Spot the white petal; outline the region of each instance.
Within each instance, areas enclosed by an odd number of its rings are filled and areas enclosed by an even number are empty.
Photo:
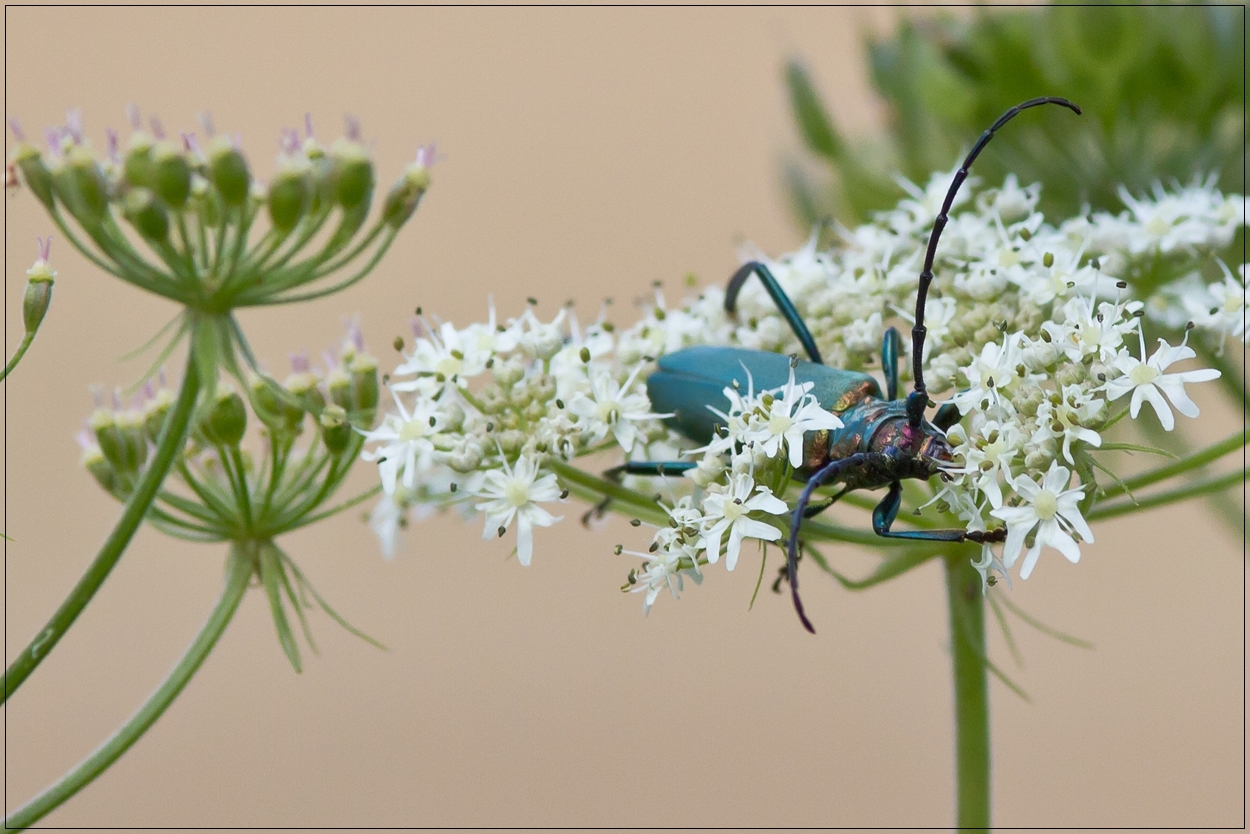
[[[382,483],[384,491],[387,496],[392,496],[395,490],[397,481],[398,463],[394,458],[389,457],[378,464],[379,473]]]
[[[1094,537],[1092,532],[1087,523],[1078,510],[1068,512],[1063,512],[1062,517],[1081,537],[1083,541],[1090,543],[1094,543]]]
[[[771,541],[775,541],[782,537],[782,532],[775,526],[753,519],[741,519],[733,525],[736,532],[740,528],[743,536]]]
[[[1036,564],[1041,551],[1042,546],[1040,538],[1030,550],[1029,550],[1026,555],[1020,571],[1020,577],[1024,580],[1028,579]]]
[[[760,492],[745,503],[745,507],[753,511],[761,511],[773,515],[780,515],[790,512],[787,504],[779,498],[767,492]]]
[[[730,531],[730,534],[726,551],[726,569],[732,571],[737,562],[743,537],[743,532],[740,528],[741,524],[734,524]]]
[[[1078,563],[1080,556],[1080,549],[1074,540],[1057,525],[1053,520],[1039,529],[1038,543],[1044,543],[1053,548],[1060,551],[1071,563]]]
[[[518,518],[517,539],[517,553],[519,562],[523,566],[530,565],[533,547],[532,528],[528,516],[522,515]]]
[[[1173,404],[1180,413],[1191,418],[1199,417],[1199,408],[1188,396],[1184,389],[1182,380],[1177,379],[1178,375],[1167,375],[1158,379],[1156,384]]]
[[[1134,395],[1134,404],[1138,401],[1138,395],[1148,400],[1154,409],[1163,428],[1170,431],[1174,428],[1175,422],[1173,415],[1162,395],[1154,384],[1140,385]]]

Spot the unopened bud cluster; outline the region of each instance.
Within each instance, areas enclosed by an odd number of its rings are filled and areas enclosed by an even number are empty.
[[[97,153],[86,139],[78,113],[70,113],[66,126],[46,130],[46,151],[27,141],[17,121],[9,121],[17,140],[9,157],[22,185],[57,219],[74,221],[84,233],[69,239],[96,263],[126,281],[199,310],[217,314],[235,308],[302,299],[317,281],[317,295],[336,291],[366,275],[414,211],[428,187],[433,148],[425,148],[387,193],[373,224],[367,223],[375,195],[376,175],[370,153],[354,120],[349,119],[346,134],[327,148],[316,139],[308,120],[303,140],[294,130],[283,131],[277,170],[267,183],[258,179],[237,138],[216,134],[207,116],[202,119],[203,138],[192,131],[169,137],[155,118],[146,128],[132,109],[131,133],[124,143],[110,129],[105,153]],[[322,280],[359,262],[359,271],[328,286]]]
[[[361,448],[365,431],[373,424],[378,402],[378,362],[364,350],[355,327],[336,356],[327,356],[327,370],[316,374],[306,357],[293,358],[293,372],[281,384],[267,377],[254,376],[242,392],[226,381],[217,381],[209,398],[199,403],[190,429],[190,441],[151,511],[152,524],[172,534],[192,535],[200,541],[266,541],[306,523],[332,498]],[[164,427],[175,396],[163,380],[158,387],[148,383],[126,409],[115,395],[111,406],[98,404],[80,438],[84,465],[104,490],[123,502],[130,496]],[[262,448],[254,452],[245,447],[249,426],[257,426]],[[181,482],[184,489],[171,491],[167,484]]]

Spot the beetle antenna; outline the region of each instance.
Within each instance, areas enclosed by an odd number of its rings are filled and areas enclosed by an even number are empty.
[[[1079,106],[1063,98],[1055,97],[1039,97],[1014,106],[997,119],[980,137],[967,155],[950,185],[940,212],[934,223],[928,243],[923,269],[920,276],[914,327],[912,331],[914,391],[909,397],[908,410],[909,423],[914,427],[918,427],[927,403],[927,396],[922,373],[923,348],[926,332],[923,319],[928,289],[933,277],[932,268],[938,241],[947,222],[950,209],[960,187],[967,177],[971,165],[998,129],[1022,111],[1040,105],[1055,104],[1068,108],[1078,115],[1082,112]]]

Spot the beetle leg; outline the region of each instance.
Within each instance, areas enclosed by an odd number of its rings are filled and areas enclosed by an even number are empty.
[[[747,279],[753,274],[757,274],[782,316],[789,325],[813,363],[823,364],[814,339],[796,308],[767,267],[759,262],[751,261],[739,268],[730,279],[726,291],[724,307],[728,314],[735,315],[737,297]]]
[[[886,382],[887,394],[887,399],[891,401],[897,399],[899,378],[898,359],[901,348],[901,337],[896,327],[889,327],[885,332],[883,339],[881,357],[882,367]]]
[[[804,519],[815,517],[829,508],[848,492],[850,491],[850,487],[845,487],[822,504],[813,504],[808,506],[804,511]]]
[[[631,461],[603,472],[603,478],[615,484],[619,484],[622,476],[629,474],[659,477],[667,475],[679,475],[698,466],[697,462],[683,461]],[[612,496],[606,496],[582,516],[582,524],[588,527],[592,518],[602,518],[612,501]]]
[[[802,623],[809,632],[815,633],[814,628],[806,616],[798,593],[797,578],[798,544],[798,534],[813,493],[818,487],[835,479],[848,469],[864,465],[871,457],[866,453],[856,453],[846,458],[829,462],[815,473],[806,483],[791,518],[790,530],[787,551],[787,567],[793,602]],[[847,490],[843,490],[838,497]]]
[[[964,529],[918,530],[894,531],[890,529],[900,508],[902,491],[901,481],[894,481],[890,486],[887,494],[873,511],[873,528],[875,533],[882,537],[924,541],[942,541],[957,542],[970,541],[980,543],[1005,541],[1006,536],[1006,527],[990,531],[971,531]]]

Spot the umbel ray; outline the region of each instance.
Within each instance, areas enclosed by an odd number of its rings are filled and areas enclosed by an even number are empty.
[[[872,513],[873,530],[883,538],[951,542],[1003,542],[1006,528],[983,532],[958,529],[896,531],[891,529],[900,507],[903,479],[929,480],[953,461],[945,432],[962,418],[953,404],[940,407],[931,421],[924,418],[929,401],[924,382],[922,363],[925,336],[924,313],[936,250],[954,200],[975,159],[1002,126],[1025,109],[1052,103],[1081,114],[1080,107],[1060,97],[1037,97],[1011,108],[982,133],[955,175],[930,234],[919,282],[912,339],[914,391],[898,399],[900,335],[892,326],[884,332],[881,360],[887,384],[884,398],[876,380],[868,374],[829,367],[823,363],[814,339],[793,303],[764,264],[748,261],[730,278],[723,305],[734,316],[739,292],[752,274],[758,277],[807,354],[808,361],[764,351],[722,346],[696,346],[662,355],[646,386],[654,410],[670,414],[669,426],[696,443],[707,444],[715,437],[721,421],[718,414],[727,403],[724,390],[752,384],[762,391],[786,385],[792,367],[796,383],[810,383],[820,406],[841,418],[842,428],[807,432],[803,441],[802,465],[794,469],[793,477],[806,482],[791,517],[787,549],[787,575],[794,605],[806,630],[815,633],[801,602],[796,579],[801,521],[823,511],[851,490],[889,488]],[[608,473],[656,476],[680,474],[698,466],[692,461],[631,461]],[[842,487],[828,501],[812,504],[814,491],[829,484]]]

